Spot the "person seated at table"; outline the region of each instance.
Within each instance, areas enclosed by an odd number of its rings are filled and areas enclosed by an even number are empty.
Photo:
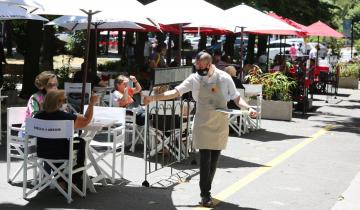
[[[241,89],[245,89],[245,88],[242,84],[241,80],[237,78],[236,74],[236,70],[234,66],[229,66],[225,67],[224,71],[229,74],[232,78],[235,84],[236,88]],[[230,100],[228,103],[228,108],[233,109],[238,109],[238,107],[233,100]]]
[[[167,49],[167,45],[164,43],[162,44],[158,44],[156,48],[154,53],[149,57],[149,66],[151,69],[156,68],[163,68],[167,67],[165,56],[166,56]]]
[[[64,90],[52,90],[47,93],[44,100],[43,106],[43,110],[35,114],[34,118],[45,120],[70,120],[74,121],[74,128],[77,129],[86,127],[91,121],[93,116],[93,107],[97,100],[97,94],[92,94],[90,102],[85,114],[86,115],[77,115],[70,113],[64,112],[62,109],[66,103],[66,98]],[[68,159],[69,155],[69,141],[66,139],[54,139],[38,138],[37,145],[37,154],[39,157],[53,159]],[[75,137],[74,140],[78,140],[80,142],[74,145],[74,149],[78,151],[76,160],[75,168],[84,166],[85,156],[85,144],[84,140],[78,137]],[[82,173],[76,173],[73,177],[73,183],[81,185],[82,183],[81,179],[82,177]],[[63,180],[59,179],[59,183],[62,188],[66,189],[66,184]],[[51,169],[49,165],[45,164],[44,166],[46,171],[51,174]],[[53,164],[58,167],[62,164]]]
[[[47,93],[51,90],[57,90],[58,83],[56,75],[53,72],[49,71],[43,71],[35,77],[35,80],[34,85],[37,87],[38,91],[32,95],[31,96],[28,101],[27,105],[26,114],[26,119],[34,116],[37,112],[42,110],[43,106],[44,99]]]
[[[133,99],[134,94],[140,93],[142,89],[141,85],[140,85],[135,76],[125,77],[127,76],[119,75],[114,81],[114,86],[115,90],[112,94],[112,106],[117,107],[122,107],[127,108],[134,104],[134,97]],[[145,113],[143,109],[139,108],[136,112],[136,123],[139,125],[144,125],[145,123]],[[135,86],[134,88],[129,86],[129,81],[131,80],[132,82]],[[127,110],[127,114],[133,114],[131,110]]]
[[[45,96],[49,91],[53,90],[57,90],[58,83],[56,75],[53,72],[49,71],[43,71],[35,77],[35,80],[34,85],[36,86],[38,90],[36,93],[32,94],[27,103],[27,106],[25,116],[25,120],[34,116],[35,114],[43,109],[43,105]],[[18,132],[18,136],[22,138],[25,136],[25,132]],[[25,128],[25,121],[24,121],[20,127]]]

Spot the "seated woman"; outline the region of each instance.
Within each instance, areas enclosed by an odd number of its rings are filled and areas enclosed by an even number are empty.
[[[140,93],[142,89],[142,87],[134,76],[127,77],[122,75],[120,75],[115,79],[114,84],[115,91],[113,92],[112,99],[112,106],[117,107],[122,107],[126,108],[131,107],[134,103],[134,97],[133,99],[134,94]],[[145,113],[143,109],[138,109],[136,113],[136,123],[139,125],[144,125],[145,123]],[[130,79],[135,86],[135,88],[129,87],[129,83]],[[131,110],[127,110],[128,115],[129,114],[133,114]]]
[[[44,99],[47,93],[52,90],[57,90],[57,86],[58,84],[56,75],[53,72],[49,71],[43,71],[35,77],[35,80],[34,85],[37,87],[38,91],[32,95],[31,96],[28,101],[26,111],[25,120],[29,118],[34,117],[35,114],[43,109],[43,107]],[[24,138],[25,134],[25,132],[19,132],[18,135],[19,137]],[[25,122],[20,126],[25,129]]]
[[[31,96],[28,101],[27,106],[26,115],[26,119],[32,117],[38,112],[42,110],[43,106],[44,99],[47,93],[48,92],[52,90],[57,90],[57,86],[58,84],[56,75],[52,72],[48,71],[43,71],[45,72],[42,72],[36,76],[34,84],[38,89],[38,91]]]
[[[74,129],[81,128],[86,126],[91,122],[93,114],[93,107],[97,99],[97,95],[92,93],[91,100],[84,116],[65,112],[61,110],[66,104],[66,99],[64,90],[53,90],[48,93],[45,97],[43,105],[43,110],[35,114],[34,118],[45,120],[70,120],[74,121]],[[38,138],[37,143],[37,152],[38,156],[43,158],[58,159],[68,159],[69,155],[69,141],[66,139],[52,139]],[[74,149],[78,150],[77,155],[77,161],[75,167],[80,167],[84,166],[85,154],[85,143],[83,139],[79,138],[74,139],[79,140],[79,144],[74,145]],[[73,176],[74,183],[82,184],[81,180],[82,174],[78,173]],[[51,167],[45,164],[45,169],[47,172],[51,172]],[[66,186],[64,182],[60,180],[60,184],[62,187]]]

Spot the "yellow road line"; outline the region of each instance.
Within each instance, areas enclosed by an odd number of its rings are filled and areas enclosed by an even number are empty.
[[[217,205],[238,191],[251,182],[278,165],[288,158],[290,157],[303,148],[308,144],[314,141],[318,138],[323,135],[334,127],[333,125],[327,125],[316,133],[307,139],[300,143],[296,145],[267,163],[266,163],[264,167],[261,167],[254,171],[248,174],[248,175],[234,183],[218,194],[214,196],[214,205]],[[195,208],[193,209],[208,209],[200,206]]]

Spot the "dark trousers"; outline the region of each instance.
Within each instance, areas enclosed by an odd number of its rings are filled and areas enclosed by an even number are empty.
[[[214,150],[200,149],[200,181],[199,183],[201,192],[200,196],[203,197],[209,197],[212,183],[214,175],[215,175],[217,164],[220,154],[221,150]]]

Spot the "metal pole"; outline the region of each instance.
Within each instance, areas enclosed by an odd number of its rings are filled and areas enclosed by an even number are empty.
[[[90,42],[91,26],[92,14],[92,10],[89,10],[89,12],[84,12],[88,15],[87,34],[86,46],[85,59],[84,57],[85,63],[85,69],[81,69],[83,72],[82,89],[81,96],[80,109],[80,113],[82,114],[84,110],[84,105],[85,91],[87,79],[87,73],[89,65],[89,60]]]
[[[319,35],[317,38],[317,46],[315,46],[316,50],[317,50],[316,53],[316,58],[315,69],[319,64],[319,52],[320,48],[319,43]]]
[[[83,74],[82,90],[81,95],[80,109],[80,113],[82,114],[84,110],[83,111],[84,106],[85,90],[87,79],[87,73],[89,66],[89,57],[90,45],[91,23],[92,19],[92,15],[99,13],[100,11],[91,12],[93,11],[91,10],[88,11],[81,9],[84,13],[88,15],[87,32],[86,49],[85,56],[84,61],[85,59],[85,68]]]
[[[351,20],[351,60],[353,57],[353,44],[354,40],[353,33],[353,20]]]
[[[269,48],[270,40],[270,35],[268,35],[267,46],[267,65],[266,72],[270,71],[269,70],[269,60],[270,46]]]
[[[243,39],[244,27],[240,27],[241,29],[240,44],[240,67],[242,70],[244,62],[243,57]]]
[[[180,24],[179,25],[179,46],[178,53],[180,60],[181,61],[183,60],[182,59],[182,38],[183,30],[182,26],[184,25]],[[181,65],[181,63],[180,61],[179,65],[180,67]]]

